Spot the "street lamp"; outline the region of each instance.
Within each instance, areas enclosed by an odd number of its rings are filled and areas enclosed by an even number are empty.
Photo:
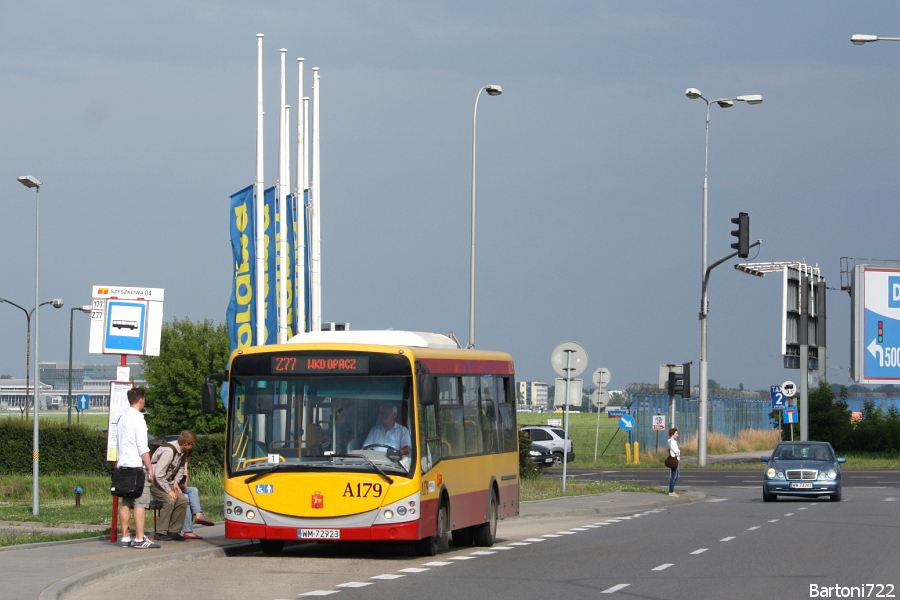
[[[68,393],[67,397],[68,411],[68,423],[71,424],[72,398],[72,367],[73,339],[73,315],[76,310],[89,314],[92,310],[92,305],[84,305],[79,307],[72,307],[70,310],[69,360],[68,367]]]
[[[701,326],[701,343],[699,377],[698,436],[698,465],[706,466],[708,398],[707,330],[708,300],[707,238],[708,220],[708,185],[709,127],[710,109],[713,103],[723,108],[728,108],[733,106],[735,102],[745,102],[752,105],[762,103],[763,99],[761,95],[746,95],[733,98],[722,98],[715,100],[707,100],[697,88],[688,88],[685,93],[689,99],[702,99],[707,103],[706,120],[705,155],[702,208],[702,262],[701,266],[702,288],[701,309],[699,315]]]
[[[39,370],[38,354],[39,342],[39,310],[35,316],[35,350],[34,354],[36,367],[35,372],[35,393],[33,435],[33,501],[32,506],[34,516],[38,515],[39,509],[39,502],[38,498],[39,490]],[[32,176],[19,176],[18,181],[27,187],[36,189],[36,250],[35,273],[35,306],[39,306],[39,196],[42,183]]]
[[[467,347],[471,349],[475,347],[475,268],[476,224],[476,139],[477,107],[481,92],[485,91],[491,96],[496,96],[502,94],[502,88],[498,85],[488,85],[480,88],[476,98],[473,114],[472,157],[472,180],[471,203],[471,250],[470,273],[470,303],[469,326],[469,341]]]
[[[851,42],[856,45],[863,45],[870,42],[885,41],[900,41],[900,38],[894,37],[880,37],[876,35],[860,34],[855,34],[851,36]]]
[[[0,297],[0,303],[6,303],[22,310],[26,317],[27,325],[26,348],[26,383],[25,406],[25,414],[26,418],[29,416],[28,405],[30,394],[30,359],[31,337],[31,318],[35,312],[34,307],[29,311],[17,304],[7,299]],[[54,308],[60,308],[64,305],[62,299],[56,299],[40,303],[39,306],[51,304]]]

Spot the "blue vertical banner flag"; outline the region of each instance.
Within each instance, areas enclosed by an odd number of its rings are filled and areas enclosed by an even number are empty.
[[[264,345],[277,343],[277,254],[275,225],[276,221],[276,199],[275,188],[271,187],[264,192],[264,203],[265,218],[264,223],[265,271],[264,275],[265,293],[265,336]]]
[[[295,245],[294,233],[295,213],[295,203],[293,194],[289,194],[285,199],[285,214],[286,222],[282,224],[279,214],[278,221],[278,247],[280,253],[282,236],[286,235],[287,258],[286,263],[286,289],[287,339],[291,338],[297,332],[295,321],[294,301]],[[281,270],[282,261],[279,253],[278,270],[278,283],[279,291],[282,283]],[[278,296],[279,302],[281,298],[280,292]]]
[[[234,269],[231,295],[226,313],[226,323],[229,335],[231,351],[254,345],[255,336],[255,251],[253,187],[252,185],[232,195],[230,201],[229,224]],[[223,404],[227,409],[227,391],[223,384],[222,396]]]

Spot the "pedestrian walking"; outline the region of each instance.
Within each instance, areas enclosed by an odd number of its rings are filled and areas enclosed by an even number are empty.
[[[666,460],[667,464],[674,464],[674,467],[670,466],[669,496],[675,497],[679,496],[674,491],[675,484],[679,477],[680,457],[681,453],[677,442],[678,434],[678,429],[673,427],[669,430],[668,449],[669,459]],[[674,462],[669,460],[674,458]]]

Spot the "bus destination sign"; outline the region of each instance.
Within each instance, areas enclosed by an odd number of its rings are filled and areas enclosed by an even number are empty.
[[[318,373],[369,373],[369,356],[353,356],[272,356],[271,361],[271,368],[273,373],[295,373],[299,374]]]

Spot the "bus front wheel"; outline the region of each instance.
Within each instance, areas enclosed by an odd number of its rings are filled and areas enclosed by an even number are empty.
[[[439,549],[446,549],[448,546],[448,532],[449,512],[446,504],[442,503],[437,513],[435,534],[419,540],[415,544],[417,554],[421,556],[435,556]]]
[[[491,492],[489,500],[488,513],[488,521],[476,527],[474,540],[476,546],[489,547],[493,545],[496,538],[497,525],[498,521],[498,502],[495,494]]]

